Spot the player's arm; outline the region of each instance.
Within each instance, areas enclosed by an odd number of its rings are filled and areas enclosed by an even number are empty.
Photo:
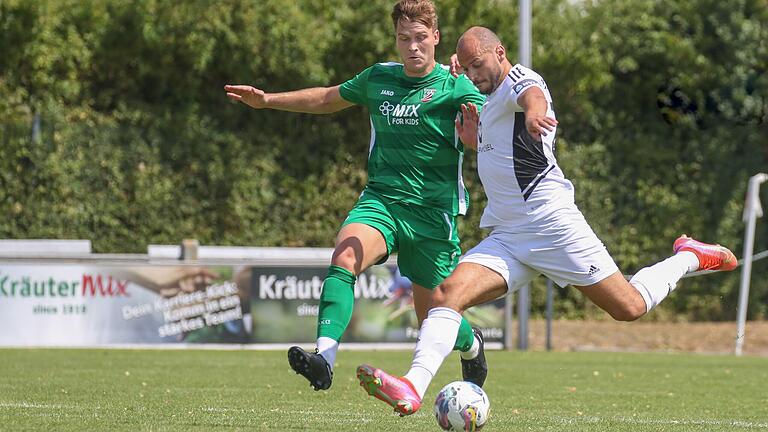
[[[459,138],[466,148],[477,150],[478,140],[477,136],[479,128],[479,114],[485,102],[485,96],[481,94],[471,81],[464,75],[456,78],[455,91],[455,98],[459,104],[460,112],[455,121],[456,132]]]
[[[352,106],[354,104],[341,97],[339,86],[329,87],[318,87],[279,93],[267,93],[262,90],[246,85],[226,85],[224,89],[230,99],[241,102],[256,109],[273,109],[285,111],[318,114],[323,114],[336,112]]]
[[[549,104],[543,92],[540,88],[533,86],[526,90],[518,97],[517,104],[523,109],[525,116],[525,125],[527,130],[535,139],[539,140],[549,132],[553,131],[555,127],[558,123],[556,119],[546,116]]]
[[[478,107],[469,101],[467,104],[462,104],[461,109],[462,115],[457,117],[455,121],[456,133],[466,148],[477,150],[477,141],[479,118],[479,112]]]

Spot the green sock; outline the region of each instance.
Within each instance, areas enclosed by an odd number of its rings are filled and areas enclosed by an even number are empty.
[[[474,341],[474,334],[469,323],[466,319],[462,317],[456,341],[453,350],[458,350],[464,352],[468,351],[471,348]]]
[[[354,288],[356,277],[348,270],[339,266],[331,265],[324,281],[319,307],[317,337],[329,337],[339,342],[348,325],[352,315],[354,303]]]

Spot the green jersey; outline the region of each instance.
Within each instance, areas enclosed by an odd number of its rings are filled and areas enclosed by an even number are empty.
[[[398,63],[379,63],[368,68],[340,86],[340,94],[347,101],[368,107],[371,123],[371,137],[368,161],[368,188],[388,199],[437,209],[452,215],[465,214],[469,198],[462,177],[463,146],[456,135],[454,122],[462,103],[471,102],[481,108],[485,99],[466,76],[453,77],[446,66],[438,64],[426,77],[410,77],[405,75],[403,65]]]

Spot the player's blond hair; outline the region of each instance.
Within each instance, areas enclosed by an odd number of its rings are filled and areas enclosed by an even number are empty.
[[[401,21],[410,22],[418,22],[433,30],[438,30],[438,19],[435,4],[430,0],[400,0],[394,7],[391,15],[395,29]]]

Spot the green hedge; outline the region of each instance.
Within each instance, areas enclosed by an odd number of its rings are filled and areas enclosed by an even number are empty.
[[[250,83],[269,92],[340,83],[375,61],[397,60],[389,13],[393,1],[336,0],[187,2],[108,0],[7,0],[0,3],[0,207],[0,238],[89,238],[98,252],[142,252],[148,243],[177,243],[181,238],[196,237],[204,244],[270,246],[331,246],[339,224],[364,184],[369,129],[366,111],[357,107],[327,117],[254,110],[228,102],[221,87],[226,83]],[[728,245],[741,256],[743,231],[742,214],[747,178],[768,168],[768,10],[764,0],[596,1],[537,0],[534,5],[533,64],[549,83],[559,120],[558,159],[577,189],[577,203],[626,273],[668,256],[673,239],[682,232]],[[446,62],[460,33],[470,25],[483,24],[498,31],[514,61],[517,50],[517,1],[468,2],[438,0],[442,38],[437,57]],[[737,272],[682,282],[683,295],[673,296],[653,318],[734,319],[738,282]],[[476,227],[485,199],[476,176],[474,155],[467,155],[466,171],[474,206],[461,225],[465,250],[484,236]],[[768,317],[768,263],[755,264],[750,317]],[[559,290],[559,314],[583,316],[585,300],[574,290]],[[756,250],[768,249],[768,223],[759,221]],[[535,289],[533,303],[539,311],[544,300],[543,289]]]

